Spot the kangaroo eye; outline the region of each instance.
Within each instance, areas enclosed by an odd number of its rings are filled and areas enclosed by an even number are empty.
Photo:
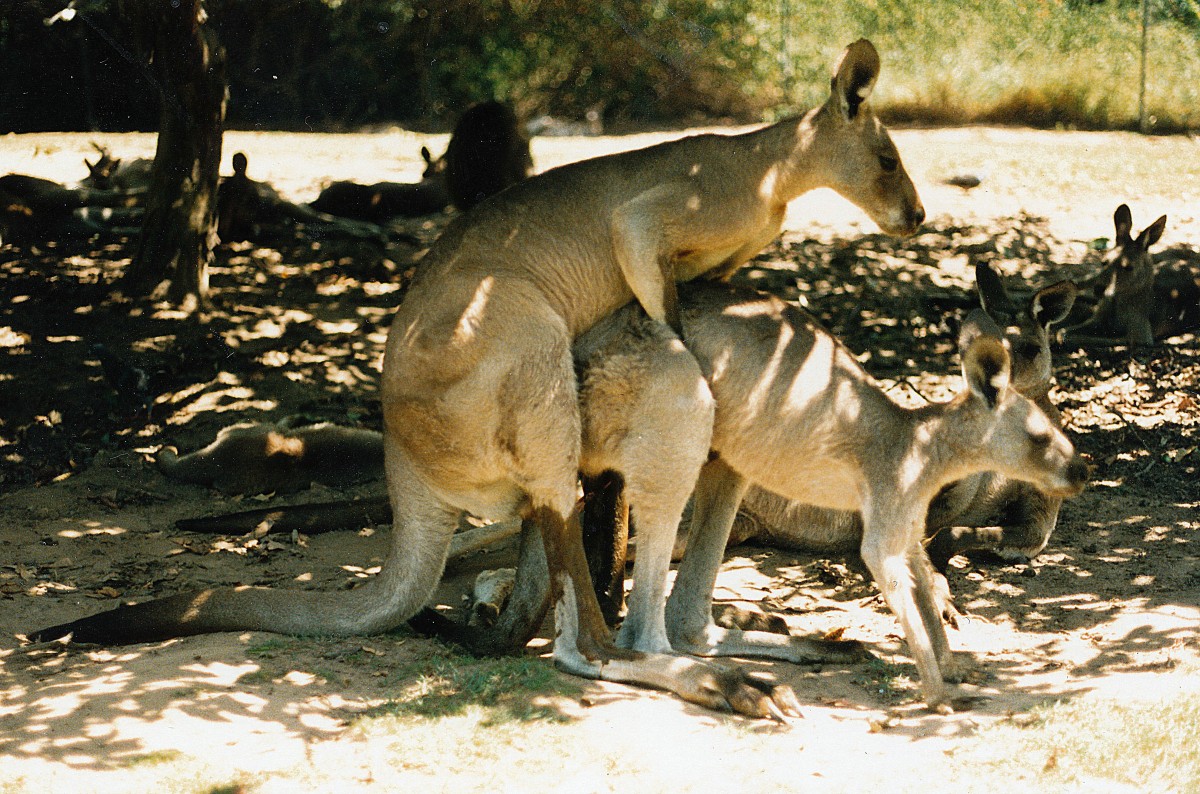
[[[887,173],[891,173],[896,171],[899,165],[898,159],[885,155],[881,155],[879,158],[880,167]]]

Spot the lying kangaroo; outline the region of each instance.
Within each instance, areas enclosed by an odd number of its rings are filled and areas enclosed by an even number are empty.
[[[186,482],[211,486],[225,493],[248,494],[298,491],[318,481],[330,485],[350,483],[375,476],[383,468],[383,450],[380,435],[374,431],[347,428],[325,423],[298,427],[246,423],[222,428],[212,444],[181,457],[173,448],[165,448],[158,454],[157,467],[167,476]]]
[[[265,228],[294,222],[306,224],[310,230],[318,229],[327,234],[356,239],[383,240],[388,238],[403,239],[415,244],[417,240],[411,236],[392,232],[375,224],[331,215],[317,210],[307,205],[296,204],[287,200],[270,184],[248,178],[248,159],[244,152],[236,152],[232,158],[233,175],[221,178],[218,193],[218,237],[225,243],[257,238]]]
[[[1149,250],[1162,236],[1167,220],[1165,214],[1133,238],[1130,207],[1122,203],[1114,213],[1115,243],[1102,270],[1080,285],[1092,294],[1087,318],[1063,330],[1065,340],[1085,344],[1110,344],[1124,342],[1131,347],[1144,346],[1177,334],[1200,328],[1200,278],[1194,273],[1170,271],[1160,272]]]
[[[380,574],[356,591],[336,593],[258,589],[217,589],[147,602],[34,633],[41,640],[73,632],[78,641],[126,642],[197,632],[262,629],[288,633],[345,635],[389,630],[417,612],[429,599],[441,576],[454,527],[463,511],[488,519],[520,518],[541,534],[556,611],[555,662],[573,674],[665,688],[694,703],[758,715],[778,713],[784,696],[739,672],[674,654],[663,627],[661,598],[670,545],[691,485],[708,453],[714,405],[698,365],[662,323],[681,329],[675,283],[706,274],[726,277],[779,233],[788,201],[816,187],[831,187],[862,208],[888,233],[912,234],[925,213],[886,130],[865,104],[879,73],[879,56],[863,39],[847,47],[835,67],[829,101],[806,115],[739,136],[703,135],[563,166],[512,186],[456,219],[430,249],[393,321],[385,353],[382,381],[385,463],[393,515],[393,551]],[[612,644],[587,571],[576,507],[583,434],[571,348],[575,338],[633,298],[649,313],[647,338],[658,352],[642,380],[646,405],[656,409],[628,435],[608,437],[593,461],[632,459],[644,467],[640,565],[653,574],[642,585],[636,568],[633,601],[644,605],[645,623],[623,633],[630,651]]]
[[[381,182],[369,185],[360,184],[350,181],[337,181],[324,188],[310,206],[315,210],[337,216],[377,223],[385,222],[396,217],[417,217],[444,211],[451,203],[444,176],[444,160],[434,159],[426,147],[421,147],[421,155],[427,164],[421,182],[413,183]]]
[[[16,240],[32,240],[74,238],[85,238],[95,235],[116,235],[128,232],[104,222],[106,212],[94,212],[99,208],[108,211],[118,208],[129,208],[139,203],[141,196],[131,193],[95,189],[84,187],[74,188],[43,178],[22,174],[0,175],[0,230],[7,232],[6,236]]]
[[[92,142],[93,148],[97,150],[99,156],[94,163],[85,158],[84,162],[90,174],[80,182],[80,186],[104,190],[131,191],[148,190],[151,184],[153,165],[153,158],[139,158],[129,161],[113,157],[107,148]]]
[[[1056,524],[1062,498],[1045,494],[1029,483],[994,472],[981,472],[946,486],[932,501],[924,523],[929,553],[935,565],[943,571],[950,557],[964,551],[987,549],[1011,558],[1036,556],[1045,546]],[[1008,296],[998,275],[986,264],[976,265],[977,290],[983,310],[993,322],[988,332],[1006,338],[1012,354],[1012,387],[1035,403],[1058,429],[1062,427],[1061,416],[1048,397],[1053,379],[1049,341],[1051,325],[1061,322],[1070,313],[1077,287],[1069,280],[1038,290],[1024,308],[1018,308]],[[858,513],[840,514],[791,500],[752,486],[745,495],[730,542],[758,541],[768,545],[811,551],[855,550],[862,544],[862,519]],[[981,317],[976,320],[981,326],[988,322]]]
[[[666,609],[666,628],[675,651],[702,656],[758,656],[799,662],[828,657],[836,649],[811,639],[718,627],[712,617],[712,590],[739,503],[751,483],[799,503],[861,517],[860,553],[900,622],[919,671],[925,700],[931,708],[946,711],[953,698],[945,680],[955,674],[922,540],[928,506],[944,488],[990,471],[1031,484],[1053,499],[1080,492],[1088,471],[1053,418],[1013,387],[1009,346],[992,320],[978,309],[967,318],[960,339],[967,388],[951,401],[910,410],[897,405],[861,367],[854,356],[804,312],[776,298],[705,285],[681,287],[685,341],[701,363],[716,402],[711,456],[696,485],[690,537]],[[606,439],[650,423],[627,420],[623,401],[589,390],[589,380],[638,386],[637,344],[654,330],[632,307],[604,321],[581,339],[585,432]],[[538,578],[537,545],[524,544],[514,593],[498,629],[516,638],[522,626],[539,621],[545,598],[533,588],[522,592],[522,582]],[[649,551],[642,536],[635,565],[635,587],[622,635],[654,619],[652,604],[636,596],[647,581],[665,580],[668,553],[658,537]],[[627,488],[637,485],[627,499],[641,538],[641,502],[649,496],[627,473],[636,467],[627,461],[622,469]]]

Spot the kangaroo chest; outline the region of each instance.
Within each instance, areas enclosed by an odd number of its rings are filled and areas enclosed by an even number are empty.
[[[725,278],[749,259],[763,249],[779,235],[787,207],[782,207],[765,215],[751,218],[739,226],[735,224],[731,233],[723,239],[713,241],[707,245],[676,251],[673,256],[676,280],[687,281],[706,274],[715,279]]]

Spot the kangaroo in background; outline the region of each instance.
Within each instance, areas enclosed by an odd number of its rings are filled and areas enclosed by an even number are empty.
[[[85,238],[95,235],[116,235],[130,233],[135,229],[124,229],[108,223],[113,210],[133,207],[140,202],[140,194],[83,187],[73,188],[51,180],[24,174],[0,175],[0,229],[6,239],[21,241],[26,240]]]
[[[1164,214],[1133,238],[1131,211],[1127,204],[1120,204],[1114,214],[1115,238],[1104,267],[1092,277],[1079,282],[1087,299],[1088,316],[1063,330],[1064,340],[1086,345],[1124,343],[1132,347],[1145,346],[1177,334],[1200,329],[1200,275],[1183,268],[1176,270],[1159,270],[1149,250],[1162,236],[1167,220]]]
[[[160,471],[173,479],[213,487],[224,493],[251,494],[302,490],[317,481],[330,485],[350,483],[375,477],[383,469],[383,451],[380,434],[374,431],[346,428],[326,423],[297,427],[245,423],[222,428],[212,444],[180,457],[172,446],[159,451],[156,463]]]
[[[153,158],[139,158],[129,161],[113,157],[107,148],[93,142],[92,146],[100,154],[94,163],[85,158],[84,162],[90,174],[80,182],[81,186],[102,190],[133,191],[148,190],[151,184],[153,165]]]
[[[557,624],[554,660],[575,675],[665,688],[694,703],[765,717],[790,707],[785,695],[742,672],[676,654],[665,634],[661,599],[675,529],[692,484],[709,451],[714,403],[696,360],[672,332],[681,329],[675,282],[729,275],[779,233],[789,201],[813,188],[830,187],[862,208],[888,233],[913,234],[925,212],[887,131],[866,103],[880,71],[878,52],[862,39],[845,49],[835,67],[828,101],[804,115],[740,135],[702,135],[566,165],[518,183],[454,220],[425,255],[389,331],[382,376],[385,465],[393,516],[393,549],[380,574],[355,591],[328,593],[258,588],[217,588],[124,607],[31,634],[41,640],[73,634],[78,641],[127,642],[191,633],[260,629],[287,633],[345,635],[391,630],[425,605],[441,577],[454,528],[464,511],[492,521],[518,516],[541,537]],[[585,462],[572,345],[577,337],[633,298],[649,315],[644,336],[654,355],[645,357],[644,404],[655,408],[625,436],[608,436],[588,465],[640,463],[645,500],[638,504],[642,545],[633,598],[646,622],[628,622],[619,648],[605,626],[587,568],[576,506],[578,476]]]
[[[287,200],[269,183],[251,179],[248,175],[248,158],[244,152],[236,152],[232,158],[233,174],[222,178],[218,190],[218,235],[223,243],[227,243],[257,238],[266,227],[278,226],[288,223],[302,223],[328,234],[350,238],[383,241],[390,239],[400,239],[415,244],[419,241],[410,235],[400,234],[372,223],[334,216]]]
[[[428,148],[423,146],[420,151],[426,165],[421,181],[416,183],[383,182],[365,185],[349,181],[336,181],[324,188],[310,206],[315,210],[333,215],[377,223],[382,223],[396,217],[417,217],[444,211],[451,203],[444,176],[444,160],[433,158]]]
[[[443,159],[445,183],[454,206],[464,212],[486,198],[527,178],[534,168],[528,140],[520,127],[516,114],[510,106],[502,102],[490,101],[476,104],[468,108],[457,121]]]

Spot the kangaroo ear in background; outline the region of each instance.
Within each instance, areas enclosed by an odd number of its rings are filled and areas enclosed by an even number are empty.
[[[1146,250],[1160,239],[1164,231],[1168,216],[1164,215],[1159,218],[1142,232],[1137,239],[1137,243],[1142,250]]]
[[[840,56],[835,66],[831,84],[832,97],[847,119],[854,119],[858,114],[860,106],[870,95],[880,71],[880,60],[877,50],[871,42],[865,39],[860,39],[847,47]]]
[[[964,353],[979,336],[990,336],[999,339],[1003,338],[1003,331],[992,317],[981,309],[975,309],[968,313],[964,319],[960,331],[958,341],[960,352]]]
[[[1031,301],[1031,313],[1035,321],[1044,328],[1063,321],[1071,311],[1079,291],[1077,286],[1073,281],[1065,280],[1044,288],[1035,293]]]
[[[1122,245],[1131,240],[1130,233],[1132,229],[1131,211],[1127,204],[1120,204],[1114,214],[1115,236],[1115,241],[1117,245]]]
[[[962,365],[964,378],[970,391],[985,401],[989,408],[994,408],[1002,397],[1010,382],[1011,376],[1011,360],[1007,345],[1001,338],[986,334],[981,334],[973,338],[962,352]]]
[[[1016,313],[1016,309],[1007,293],[999,276],[988,263],[978,263],[975,269],[977,292],[982,309],[997,322],[1008,322]]]

